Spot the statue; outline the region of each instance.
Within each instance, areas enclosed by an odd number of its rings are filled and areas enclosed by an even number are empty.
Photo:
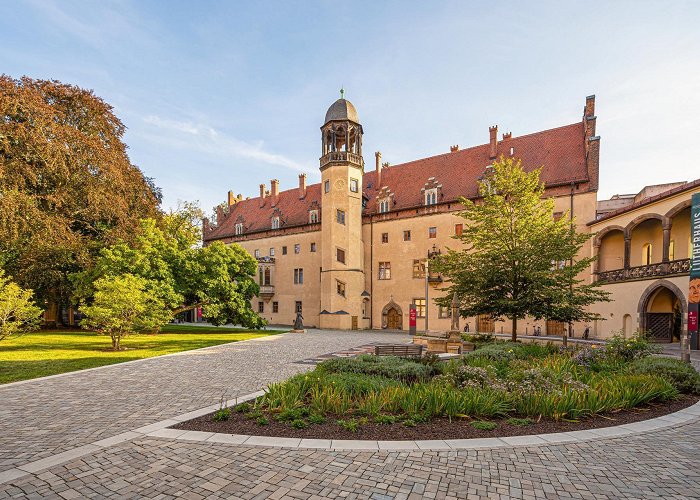
[[[304,331],[303,318],[301,312],[297,312],[297,315],[294,324],[294,331],[299,331],[303,332]]]
[[[456,291],[453,296],[451,307],[451,331],[456,332],[460,332],[459,323],[459,309],[457,296]]]

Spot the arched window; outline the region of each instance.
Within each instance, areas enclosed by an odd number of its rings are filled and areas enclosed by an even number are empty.
[[[425,191],[425,206],[435,205],[437,201],[437,188],[433,188]]]
[[[389,211],[390,207],[389,198],[385,198],[379,201],[379,213],[386,213]]]
[[[235,226],[235,235],[239,235],[243,233],[243,224],[241,223],[236,223]]]
[[[652,262],[652,245],[649,243],[643,245],[642,250],[642,265],[650,265]]]
[[[271,228],[273,229],[277,229],[279,228],[279,224],[280,222],[279,217],[273,217],[271,223]]]

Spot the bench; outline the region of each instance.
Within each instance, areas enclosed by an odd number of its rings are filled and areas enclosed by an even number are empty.
[[[393,356],[405,358],[420,358],[422,355],[424,346],[417,344],[406,344],[402,345],[376,345],[374,354],[377,356]]]

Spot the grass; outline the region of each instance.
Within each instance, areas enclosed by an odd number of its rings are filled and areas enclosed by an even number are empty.
[[[86,331],[66,330],[44,330],[5,340],[0,343],[0,384],[35,378],[173,353],[261,337],[282,332],[281,330],[269,330],[259,331],[234,328],[201,327],[181,325],[167,325],[158,335],[146,334],[125,337],[122,341],[123,350],[118,352],[111,351],[111,341],[109,337]]]

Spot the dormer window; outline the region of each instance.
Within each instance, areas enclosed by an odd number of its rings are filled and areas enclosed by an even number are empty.
[[[279,229],[280,223],[280,218],[278,217],[273,217],[271,221],[271,228],[274,229]]]
[[[385,198],[379,201],[379,213],[387,213],[390,209],[390,202],[389,198]]]
[[[434,205],[437,203],[437,188],[433,188],[431,189],[427,189],[425,192],[424,203],[425,201],[425,206],[429,206]]]
[[[310,210],[309,213],[309,223],[318,223],[319,221],[318,210]]]
[[[241,235],[243,232],[243,224],[241,223],[236,223],[235,226],[235,230],[234,228],[235,235]]]

